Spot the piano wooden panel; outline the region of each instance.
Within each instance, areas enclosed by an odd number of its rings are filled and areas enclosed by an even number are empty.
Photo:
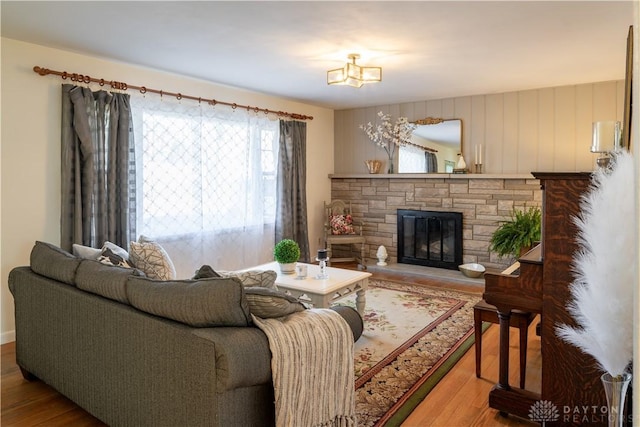
[[[595,359],[556,337],[555,328],[560,323],[575,324],[566,309],[570,297],[569,286],[573,280],[572,264],[577,245],[575,238],[577,230],[572,220],[579,212],[582,194],[590,187],[590,173],[532,173],[539,180],[543,190],[542,223],[542,240],[539,246],[520,259],[520,275],[485,274],[486,284],[484,298],[487,302],[498,307],[499,315],[507,321],[512,309],[541,313],[542,386],[540,395],[513,387],[508,382],[508,323],[501,322],[500,367],[500,380],[489,395],[489,405],[493,408],[528,419],[532,405],[541,400],[548,401],[557,407],[559,416],[557,420],[544,420],[547,426],[572,425],[606,426],[607,419],[601,408],[606,408],[606,399],[600,379],[601,372],[597,369]]]
[[[538,245],[519,259],[520,269],[519,274],[515,275],[502,273],[498,274],[492,273],[485,273],[485,288],[484,299],[491,304],[497,306],[506,306],[510,309],[517,309],[525,311],[540,313],[542,308],[542,268],[541,245]]]
[[[533,174],[540,180],[543,191],[543,246],[544,250],[543,275],[543,297],[542,306],[543,320],[541,326],[541,348],[543,352],[542,369],[542,396],[560,408],[606,407],[606,398],[600,378],[601,372],[597,368],[596,361],[589,355],[557,338],[555,331],[558,324],[576,324],[566,309],[566,305],[570,299],[570,285],[574,279],[571,269],[574,254],[578,248],[575,238],[577,230],[572,218],[579,214],[580,209],[581,195],[589,188],[590,174],[575,174],[558,176],[557,174]],[[595,414],[589,413],[586,418],[572,420],[575,425],[587,420],[589,425],[596,425],[601,412],[599,408]],[[606,418],[599,425],[607,425]]]

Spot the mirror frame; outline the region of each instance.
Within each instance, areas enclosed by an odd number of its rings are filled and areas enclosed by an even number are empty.
[[[432,125],[441,123],[445,121],[445,119],[440,118],[426,117],[428,118],[421,119],[411,122],[412,124],[419,125]],[[459,120],[457,119],[446,119],[449,120]]]
[[[463,124],[463,120],[459,118],[451,118],[447,119],[434,117],[429,116],[429,117],[424,118],[412,121],[410,123],[417,126],[434,125],[449,121],[460,121],[460,142],[459,151],[457,154],[459,157],[464,151]],[[438,172],[435,174],[445,174],[449,172]],[[399,171],[398,173],[403,173]]]

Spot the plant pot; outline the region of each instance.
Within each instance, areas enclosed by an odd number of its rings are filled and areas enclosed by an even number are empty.
[[[292,262],[294,263],[279,263],[281,273],[286,274],[295,274],[296,262]]]

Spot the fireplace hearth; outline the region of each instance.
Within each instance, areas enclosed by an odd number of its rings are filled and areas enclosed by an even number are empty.
[[[457,212],[444,212],[398,209],[397,213],[398,243],[397,258],[399,263],[411,264],[450,269],[457,269],[462,262],[462,214]]]

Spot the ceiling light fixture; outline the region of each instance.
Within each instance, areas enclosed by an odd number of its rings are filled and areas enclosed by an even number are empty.
[[[327,84],[332,85],[347,85],[358,88],[367,83],[381,82],[382,71],[380,67],[364,67],[356,64],[356,59],[360,58],[360,54],[349,54],[348,57],[352,62],[345,63],[345,67],[327,71]]]

